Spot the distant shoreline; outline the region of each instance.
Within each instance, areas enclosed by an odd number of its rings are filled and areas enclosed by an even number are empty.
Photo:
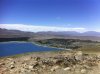
[[[53,48],[61,49],[66,50],[72,50],[70,49],[60,48],[48,46],[40,44],[33,42],[20,41],[8,41],[6,42],[0,42],[1,43],[10,43],[14,42],[19,43],[31,43],[35,45],[44,47]]]
[[[61,49],[66,50],[72,50],[70,49],[60,48],[49,46],[44,45],[33,42],[32,41],[33,44],[44,47],[53,48]]]

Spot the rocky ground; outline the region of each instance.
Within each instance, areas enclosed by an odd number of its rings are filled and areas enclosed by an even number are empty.
[[[69,51],[65,51],[61,52],[57,52],[55,53],[51,52],[35,53],[31,54],[18,57],[10,57],[0,58],[0,74],[100,74],[100,56],[96,54],[84,54],[80,51],[75,51],[71,52],[73,51],[67,52]]]

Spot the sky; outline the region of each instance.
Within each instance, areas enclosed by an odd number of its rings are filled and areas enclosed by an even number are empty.
[[[100,0],[0,0],[0,28],[13,29],[21,30],[26,31],[31,31],[35,32],[40,31],[77,31],[81,32],[88,31],[99,31],[100,33]]]

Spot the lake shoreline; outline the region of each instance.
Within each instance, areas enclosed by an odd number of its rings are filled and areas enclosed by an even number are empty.
[[[0,42],[1,43],[14,43],[12,42],[21,43],[31,43],[35,45],[44,47],[53,48],[61,49],[68,50],[72,50],[70,49],[61,48],[49,46],[36,43],[37,42],[32,42],[20,41],[10,41],[8,42]]]
[[[0,42],[1,43],[10,43],[14,42],[19,43],[31,43],[35,45],[45,47],[52,48],[56,48],[58,47],[53,47],[40,44],[36,43],[37,42],[32,42],[20,41],[11,41],[7,42]],[[65,49],[63,48],[57,48],[60,49]]]
[[[43,53],[42,52],[51,52],[52,51],[52,52],[56,52],[56,51],[64,51],[64,49],[61,49],[61,48],[56,48],[56,47],[43,46],[43,45],[36,44],[35,42],[25,42],[25,41],[21,42],[20,41],[1,42],[0,44],[3,44],[4,46],[0,45],[3,46],[1,48],[3,47],[4,50],[4,47],[6,47],[5,44],[7,44],[7,43],[9,44],[9,43],[12,43],[10,45],[14,43],[15,44],[17,43],[17,45],[15,45],[9,48],[9,45],[8,45],[6,50],[7,50],[7,56],[5,55],[4,54],[6,54],[6,52],[2,52],[1,56],[0,57],[9,57],[9,56],[16,56],[16,55],[21,55],[22,54],[22,55],[25,55],[25,54],[31,54],[35,52]],[[13,49],[16,51],[14,48],[18,47],[18,45],[20,45],[21,46],[20,43],[22,43],[22,44],[25,43],[25,46],[27,46],[27,43],[28,43],[28,45],[31,44],[31,47],[29,45],[28,48],[25,49],[26,50],[25,53],[23,49],[20,50],[23,51],[23,52],[20,53],[15,53],[15,52],[13,52],[14,54],[9,54],[9,50],[7,50],[7,49],[9,49],[13,51]],[[35,48],[32,48],[32,46]],[[13,48],[13,49],[10,49],[10,48]],[[29,51],[28,48],[30,49]],[[37,47],[39,47],[37,48]],[[40,48],[38,49],[38,48]],[[19,49],[18,50],[19,51]],[[3,54],[3,53],[5,53]],[[19,43],[19,44],[18,44]],[[24,46],[24,45],[23,45]],[[16,46],[16,47],[15,46]],[[35,47],[34,46],[35,46]],[[25,47],[24,48],[25,48]],[[30,48],[31,48],[31,49]],[[27,49],[27,50],[26,50]],[[33,49],[33,50],[32,50]],[[2,51],[2,50],[1,50]],[[27,50],[28,50],[28,51]],[[67,50],[66,50],[67,51]],[[27,52],[26,51],[27,51]],[[9,54],[9,55],[8,54]],[[3,56],[4,55],[4,56]]]
[[[63,49],[65,48],[60,48],[49,46],[40,44],[33,42],[32,43],[39,46],[41,46],[51,48]]]

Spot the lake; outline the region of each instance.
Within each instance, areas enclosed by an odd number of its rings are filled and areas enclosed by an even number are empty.
[[[55,48],[45,47],[36,45],[32,43],[24,42],[1,42],[0,45],[0,57],[9,56],[19,54],[30,52],[35,52],[48,51],[55,51],[60,50],[62,49]]]

